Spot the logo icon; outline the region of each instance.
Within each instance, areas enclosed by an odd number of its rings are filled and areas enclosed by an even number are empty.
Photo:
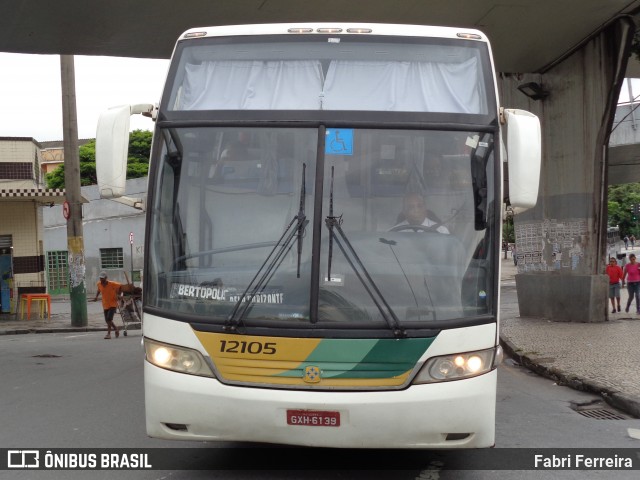
[[[7,464],[8,468],[39,468],[39,450],[8,450],[7,455]]]
[[[353,151],[354,129],[330,129],[326,131],[325,148],[325,154],[330,155],[353,155]]]
[[[321,380],[321,376],[320,369],[315,366],[306,366],[305,368],[303,380],[307,383],[319,383]]]

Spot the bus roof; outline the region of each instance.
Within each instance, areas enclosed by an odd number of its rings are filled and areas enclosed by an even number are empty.
[[[193,28],[186,31],[180,36],[179,40],[202,37],[228,36],[265,35],[290,34],[303,34],[307,35],[320,34],[324,35],[329,34],[376,35],[426,37],[449,38],[467,39],[488,42],[486,35],[480,31],[475,29],[435,26],[367,23],[317,22],[319,23],[290,23],[268,24],[236,25]]]

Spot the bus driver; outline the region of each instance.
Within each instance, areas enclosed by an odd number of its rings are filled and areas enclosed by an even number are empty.
[[[399,217],[399,222],[390,231],[407,231],[411,230],[418,231],[430,231],[434,230],[442,234],[450,234],[449,230],[436,219],[429,218],[429,215],[436,216],[427,209],[423,196],[417,193],[408,193],[403,200],[403,210]]]

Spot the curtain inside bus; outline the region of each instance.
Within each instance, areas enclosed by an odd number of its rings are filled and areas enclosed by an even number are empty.
[[[204,61],[199,64],[186,64],[176,110],[351,110],[487,114],[487,105],[478,58],[472,57],[460,63],[395,61],[335,60],[328,63],[325,77],[321,62],[313,60],[295,61]]]

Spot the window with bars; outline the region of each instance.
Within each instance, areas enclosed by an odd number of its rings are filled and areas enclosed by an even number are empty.
[[[123,248],[104,248],[100,250],[100,260],[102,269],[117,269],[124,267]]]
[[[47,273],[48,277],[49,293],[54,294],[61,294],[69,292],[69,282],[68,259],[68,251],[48,251],[46,255],[47,259]]]

